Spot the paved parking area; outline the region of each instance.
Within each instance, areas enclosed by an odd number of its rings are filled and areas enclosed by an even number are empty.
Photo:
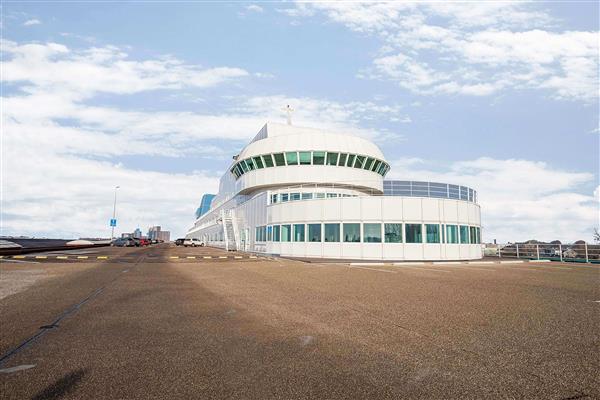
[[[14,289],[0,300],[0,397],[8,399],[41,398],[367,398],[412,399],[499,398],[582,399],[600,398],[600,266],[553,263],[326,263],[256,257],[209,248],[178,248],[163,246],[138,249],[106,248],[80,253],[43,254],[48,258],[2,259],[0,287]]]

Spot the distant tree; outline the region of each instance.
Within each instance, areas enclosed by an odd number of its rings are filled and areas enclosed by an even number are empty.
[[[594,242],[599,243],[600,243],[600,233],[598,229],[599,228],[594,228],[594,232],[593,237]]]

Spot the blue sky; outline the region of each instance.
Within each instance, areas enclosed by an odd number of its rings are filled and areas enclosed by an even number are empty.
[[[598,165],[599,161],[598,102],[598,3],[592,2],[363,3],[334,1],[317,3],[274,2],[200,3],[52,3],[5,2],[2,9],[3,105],[3,233],[42,236],[107,236],[112,203],[112,188],[119,184],[119,229],[126,231],[159,223],[179,237],[190,225],[203,192],[216,192],[218,179],[235,153],[257,132],[266,120],[285,121],[280,108],[290,103],[296,110],[293,123],[354,133],[375,140],[393,166],[389,177],[448,181],[477,188],[480,194],[485,240],[590,239],[593,228],[598,226]]]

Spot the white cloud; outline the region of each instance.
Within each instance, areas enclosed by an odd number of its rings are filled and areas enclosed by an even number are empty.
[[[192,87],[205,88],[217,85],[230,80],[247,76],[248,72],[242,69],[233,67],[220,67],[204,69],[194,65],[190,65],[168,56],[157,59],[140,61],[128,59],[128,55],[119,48],[113,46],[93,47],[82,51],[70,49],[63,45],[55,43],[37,44],[18,44],[4,39],[1,50],[10,58],[2,63],[4,82],[29,82],[39,90],[69,92],[82,99],[99,92],[121,94],[128,94],[161,89],[179,89],[183,87]]]
[[[441,171],[430,168],[425,160],[403,159],[392,162],[392,169],[388,175],[390,179],[426,180],[465,185],[477,190],[482,216],[482,223],[485,241],[499,240],[503,242],[533,239],[548,241],[558,239],[567,243],[580,239],[591,240],[592,229],[598,226],[599,204],[597,199],[599,188],[592,193],[580,194],[594,179],[593,174],[560,170],[549,166],[545,163],[524,160],[480,158],[475,160],[452,163],[447,169]]]
[[[30,20],[26,20],[23,24],[23,26],[28,26],[37,25],[41,24],[41,21],[38,19],[28,19]]]
[[[248,6],[247,5],[246,10],[253,12],[261,13],[265,11],[264,10],[261,6],[254,4],[252,4]]]
[[[361,71],[359,76],[396,82],[401,87],[420,94],[434,94],[445,93],[484,96],[508,89],[544,89],[555,97],[589,102],[598,98],[600,84],[598,79],[599,59],[598,32],[571,31],[555,32],[557,22],[545,12],[537,9],[535,4],[527,2],[421,2],[350,2],[332,1],[316,3],[297,3],[295,8],[285,10],[287,14],[296,17],[324,14],[331,21],[342,24],[353,31],[378,37],[381,41],[381,52],[374,58],[372,66]]]

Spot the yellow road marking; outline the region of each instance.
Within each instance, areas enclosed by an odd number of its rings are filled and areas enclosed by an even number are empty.
[[[47,256],[35,256],[36,259],[47,259]]]
[[[203,256],[204,259],[210,259],[213,257],[211,256]]]
[[[234,256],[235,259],[240,259],[244,257],[241,256]]]
[[[16,255],[11,258],[16,259],[22,259],[26,258],[26,256],[20,255]]]
[[[256,256],[249,256],[249,258],[254,259],[259,258]]]
[[[217,258],[222,259],[227,259],[227,256],[220,256]]]
[[[97,256],[97,259],[108,259],[108,256]]]
[[[190,259],[194,259],[197,257],[193,256],[188,256],[185,258]]]
[[[77,259],[86,259],[89,257],[87,256],[77,256]]]
[[[171,259],[177,259],[180,257],[178,256],[170,256]]]
[[[58,256],[55,258],[60,259],[68,259],[68,256]]]

